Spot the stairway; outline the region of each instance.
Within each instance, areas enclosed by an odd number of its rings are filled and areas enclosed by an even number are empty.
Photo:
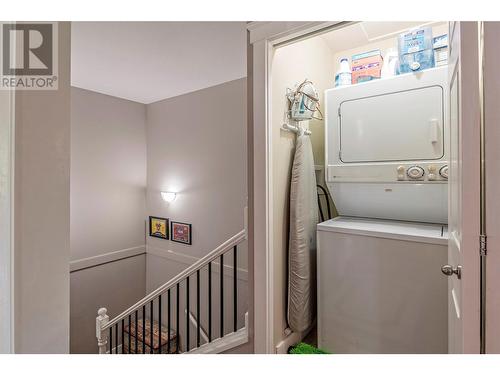
[[[220,353],[248,342],[248,317],[246,312],[238,311],[238,256],[238,247],[246,238],[246,231],[242,230],[176,276],[112,319],[107,314],[107,308],[100,308],[96,320],[96,335],[100,354],[143,354]]]
[[[144,324],[142,319],[139,319],[137,326],[134,321],[130,325],[126,325],[124,329],[124,345],[121,352],[124,354],[142,354],[146,353],[157,354],[170,354],[179,352],[177,342],[178,338],[177,333],[172,329],[169,334],[168,328],[164,325],[161,326],[161,336],[158,321],[151,322],[149,319],[146,319]],[[153,339],[153,344],[151,348],[151,332]],[[151,329],[151,323],[153,323],[152,328],[154,329]]]

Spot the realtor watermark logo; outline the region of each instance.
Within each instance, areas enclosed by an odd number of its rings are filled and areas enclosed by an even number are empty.
[[[23,23],[0,23],[0,89],[31,90],[56,90],[58,86],[58,54],[57,23],[46,22],[34,23],[21,22]]]

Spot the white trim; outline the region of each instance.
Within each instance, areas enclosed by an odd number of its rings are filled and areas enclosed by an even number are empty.
[[[221,338],[218,338],[209,343],[201,345],[200,347],[190,350],[184,354],[214,354],[221,353],[242,345],[249,341],[248,330],[248,312],[245,315],[245,326],[239,330],[235,332],[226,335]]]
[[[254,289],[254,322],[260,322],[254,325],[254,353],[272,353],[273,327],[272,278],[272,259],[268,243],[268,229],[269,225],[267,211],[269,206],[268,197],[267,164],[266,132],[267,114],[267,68],[268,44],[265,40],[253,43],[253,91],[252,95],[253,103],[253,141],[254,145],[253,154],[253,217],[249,219],[253,221]]]
[[[272,41],[273,45],[284,43],[290,40],[334,25],[340,22],[312,22],[314,21],[306,22],[265,22],[250,22],[247,26],[247,28],[250,32],[250,43],[253,44],[260,41]]]
[[[102,254],[86,258],[75,260],[70,262],[70,272],[75,272],[84,269],[101,265],[107,263],[116,261],[134,256],[140,255],[146,253],[146,248],[145,244],[140,246],[134,247],[115,251]]]
[[[253,134],[254,148],[253,152],[254,172],[254,215],[252,219],[254,224],[254,297],[255,321],[264,323],[254,326],[254,343],[255,351],[259,353],[262,347],[265,353],[274,353],[274,294],[273,290],[274,264],[272,247],[273,233],[272,158],[272,130],[270,124],[270,117],[271,105],[269,92],[272,72],[272,57],[275,49],[278,44],[282,45],[298,38],[341,24],[341,22],[250,22],[247,27],[250,33],[250,42],[253,47]]]
[[[171,261],[176,262],[181,264],[190,265],[194,263],[200,259],[200,258],[184,254],[170,250],[163,249],[149,245],[147,246],[146,254],[152,255],[167,259]],[[243,268],[238,267],[237,270],[238,275],[238,279],[244,281],[248,281],[248,270]],[[224,264],[224,272],[225,276],[232,277],[233,273],[233,269],[232,265]],[[219,262],[215,261],[211,263],[214,266],[212,270],[213,272],[217,273],[219,269]]]
[[[500,61],[500,54],[496,48],[500,35],[500,25],[496,23],[484,22],[484,48],[486,53],[484,64],[484,74],[485,82],[484,86],[485,124],[486,143],[485,147],[486,157],[486,208],[487,259],[486,282],[487,289],[486,298],[486,353],[491,354],[500,353],[500,312],[500,270],[498,266],[500,262],[500,223],[500,200],[497,193],[500,182],[500,171],[498,167],[498,161],[500,161],[500,150],[498,146],[500,139],[499,125],[500,121],[500,108],[497,103],[500,92],[500,79],[495,72],[495,67]]]
[[[7,119],[2,119],[1,124],[5,126],[3,132],[5,136],[0,137],[0,148],[6,150],[6,158],[0,166],[0,278],[0,321],[0,353],[14,353],[15,349],[14,342],[14,232],[14,169],[15,147],[15,91],[8,92],[6,107],[7,105],[8,109]]]

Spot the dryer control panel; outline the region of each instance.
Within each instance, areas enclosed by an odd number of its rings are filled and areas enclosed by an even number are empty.
[[[419,162],[407,163],[409,162],[397,163],[373,164],[369,165],[365,164],[361,165],[346,165],[341,168],[330,166],[327,169],[326,181],[333,183],[349,182],[364,183],[373,183],[377,182],[384,183],[393,183],[446,184],[448,180],[448,165],[446,161],[436,162],[429,162]]]
[[[437,181],[448,181],[448,165],[441,165],[431,164],[426,166],[416,165],[412,165],[408,167],[404,165],[400,165],[396,167],[397,179],[399,181],[430,181],[428,182]]]

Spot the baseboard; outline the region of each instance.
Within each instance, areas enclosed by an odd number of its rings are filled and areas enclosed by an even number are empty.
[[[188,255],[182,254],[171,250],[167,250],[156,247],[147,244],[146,249],[146,253],[150,254],[170,260],[179,263],[184,264],[188,266],[196,262],[199,258]],[[248,281],[248,270],[242,268],[238,268],[238,279],[244,281]],[[230,265],[224,264],[224,274],[229,277],[232,277],[233,267]],[[212,272],[218,272],[220,266],[218,261],[212,262]]]
[[[97,266],[135,256],[141,255],[146,253],[146,248],[145,244],[140,246],[134,247],[111,252],[106,253],[98,255],[92,257],[84,258],[70,262],[70,272],[76,272],[85,269]]]

